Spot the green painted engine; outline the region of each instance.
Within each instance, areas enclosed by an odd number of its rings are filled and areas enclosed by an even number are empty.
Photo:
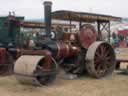
[[[15,43],[16,42],[16,38],[20,33],[20,27],[15,26],[15,22],[14,22],[11,20],[9,19],[13,19],[12,18],[16,20],[24,20],[24,17],[17,17],[13,16],[9,15],[11,16],[6,16],[0,17],[0,46],[3,47],[1,46],[7,47],[9,43]]]

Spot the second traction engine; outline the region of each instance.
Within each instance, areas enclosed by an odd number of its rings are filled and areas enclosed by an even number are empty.
[[[96,41],[97,33],[95,29],[92,25],[88,24],[83,25],[79,33],[65,33],[59,32],[55,39],[51,39],[51,7],[52,3],[50,2],[44,2],[45,13],[46,33],[46,39],[40,42],[38,42],[41,48],[42,49],[28,50],[20,50],[20,55],[21,55],[15,63],[14,71],[15,73],[16,78],[22,83],[28,83],[40,85],[48,84],[52,82],[56,77],[56,75],[58,71],[58,66],[61,66],[65,71],[67,73],[79,75],[87,73],[91,76],[96,78],[100,78],[109,75],[113,72],[115,65],[115,54],[113,48],[108,43],[101,41]],[[59,37],[57,39],[57,36],[61,36]]]

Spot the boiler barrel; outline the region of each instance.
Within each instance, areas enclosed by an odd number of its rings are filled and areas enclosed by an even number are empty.
[[[80,48],[76,46],[74,46],[70,44],[65,43],[61,41],[56,42],[52,41],[48,42],[46,42],[46,43],[42,45],[42,49],[45,50],[43,49],[48,50],[52,53],[52,56],[57,59],[62,59],[62,58],[75,56],[80,52]]]

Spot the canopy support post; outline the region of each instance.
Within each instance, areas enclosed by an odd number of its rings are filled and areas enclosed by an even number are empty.
[[[102,40],[102,36],[101,27],[101,22],[99,21],[97,21],[98,34],[97,40],[100,40],[98,41]]]
[[[70,18],[70,34],[72,30],[72,25],[71,27],[72,22]]]
[[[79,26],[79,30],[81,30],[82,24],[81,20],[80,19]]]
[[[106,32],[108,33],[108,42],[110,42],[110,36],[111,38],[110,29],[110,21],[97,21],[98,34],[98,38],[96,39],[101,40],[103,40],[103,33]]]
[[[110,26],[110,20],[108,23],[108,40],[110,44],[110,40],[111,35],[110,31],[111,33]]]

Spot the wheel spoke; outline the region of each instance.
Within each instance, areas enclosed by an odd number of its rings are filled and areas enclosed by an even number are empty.
[[[102,58],[104,55],[105,51],[105,47],[104,46],[100,46],[99,50],[100,50]]]
[[[101,61],[100,58],[96,57],[95,60],[95,64],[99,63]]]
[[[105,60],[110,62],[111,60],[112,62],[112,56],[109,56],[105,58]]]
[[[104,72],[103,65],[101,64],[99,65],[98,65],[97,69],[97,73],[99,76],[104,74]]]
[[[110,52],[108,51],[106,51],[104,55],[104,59],[105,58],[110,55]]]
[[[96,54],[97,57],[101,57],[100,53],[97,51]]]
[[[112,62],[107,61],[106,64],[107,68],[109,68],[114,65],[110,63]]]

